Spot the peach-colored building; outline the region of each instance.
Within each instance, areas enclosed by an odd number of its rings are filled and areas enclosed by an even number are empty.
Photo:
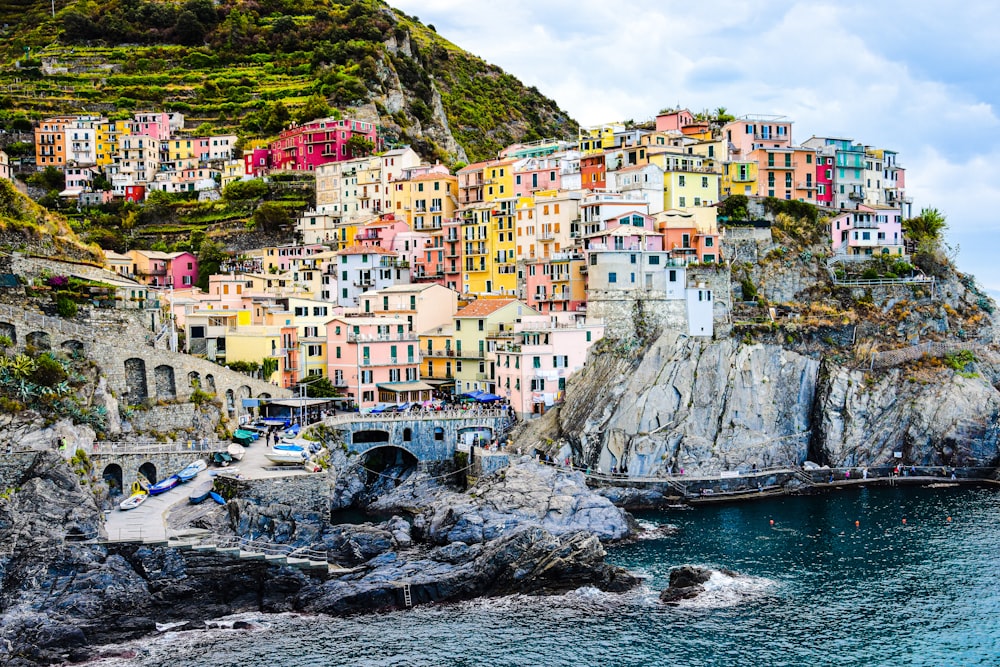
[[[753,115],[747,115],[727,124],[723,128],[723,136],[731,147],[730,159],[744,159],[753,151],[760,148],[775,149],[789,148],[792,144],[792,122],[781,116]]]
[[[604,328],[603,324],[587,324],[571,316],[563,317],[554,321],[551,316],[524,316],[520,322],[514,324],[513,334],[491,339],[491,356],[496,368],[496,393],[509,399],[512,407],[520,418],[540,415],[563,399],[567,378],[585,365],[590,346],[603,337]]]
[[[407,320],[400,316],[374,317],[336,316],[326,323],[328,375],[334,385],[345,391],[345,396],[361,409],[371,408],[380,403],[399,403],[431,399],[431,387],[419,381],[419,342],[417,334],[410,329]]]
[[[656,117],[656,132],[674,131],[678,131],[687,126],[694,123],[694,116],[688,109],[682,109],[659,114]]]
[[[458,308],[458,292],[435,283],[418,283],[395,285],[363,293],[359,298],[359,306],[362,313],[372,315],[401,317],[405,319],[411,331],[421,333],[430,329],[451,323]]]

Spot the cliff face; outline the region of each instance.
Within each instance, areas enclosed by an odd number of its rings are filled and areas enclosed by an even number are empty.
[[[833,466],[876,465],[899,461],[914,465],[995,466],[1000,462],[1000,366],[992,304],[968,276],[952,273],[939,278],[933,286],[906,284],[858,288],[832,285],[826,280],[823,256],[782,252],[753,263],[751,269],[733,265],[733,290],[738,293],[751,279],[776,308],[736,303],[731,336],[715,340],[692,338],[670,329],[636,350],[634,342],[606,340],[596,347],[586,368],[569,381],[564,405],[525,428],[525,444],[540,445],[561,459],[573,452],[577,460],[606,471],[626,464],[631,475],[658,475],[669,471],[712,472],[757,466],[799,465],[808,460]]]

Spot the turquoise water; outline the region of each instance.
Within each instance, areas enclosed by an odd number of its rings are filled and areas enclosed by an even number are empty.
[[[169,633],[146,644],[128,664],[188,666],[365,665],[526,665],[684,665],[694,667],[746,665],[1000,665],[1000,493],[986,489],[872,489],[845,490],[822,496],[774,499],[755,503],[640,515],[643,523],[676,525],[676,534],[610,548],[609,559],[649,577],[643,590],[617,596],[586,589],[555,598],[514,597],[458,604],[421,607],[409,611],[349,619],[254,615],[241,617],[263,624],[261,630]],[[737,570],[741,577],[714,576],[707,595],[678,607],[661,606],[656,596],[674,566],[686,563]]]

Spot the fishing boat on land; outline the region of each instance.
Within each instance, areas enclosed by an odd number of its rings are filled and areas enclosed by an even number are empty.
[[[214,491],[211,491],[209,495],[213,501],[221,505],[225,505],[226,503],[225,499],[221,495]]]
[[[240,461],[243,457],[246,451],[245,447],[239,444],[234,442],[229,445],[226,451],[233,460]]]
[[[176,475],[182,483],[189,481],[198,475],[199,473],[207,468],[207,464],[203,459],[198,459],[187,466],[179,472]]]
[[[265,457],[274,463],[285,464],[301,464],[308,458],[308,454],[304,448],[296,444],[284,443],[276,445],[265,453]]]
[[[208,498],[213,489],[214,482],[211,480],[206,480],[196,484],[192,489],[189,495],[189,502],[192,504],[199,504]]]
[[[119,504],[119,509],[125,511],[133,509],[137,507],[141,504],[148,498],[148,494],[144,492],[140,493],[136,493],[130,496]]]
[[[180,482],[178,475],[172,475],[164,479],[149,487],[149,495],[158,495],[166,492],[176,487]]]

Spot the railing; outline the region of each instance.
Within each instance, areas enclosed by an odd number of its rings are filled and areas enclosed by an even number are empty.
[[[348,334],[348,341],[361,343],[368,342],[401,342],[414,341],[418,340],[418,335],[414,332],[391,334],[356,334],[352,332]]]
[[[164,443],[155,441],[140,441],[136,442],[114,441],[95,441],[88,453],[95,454],[127,455],[136,454],[159,454],[184,453],[197,451],[204,452],[222,451],[228,447],[229,443],[225,441],[190,440]]]

